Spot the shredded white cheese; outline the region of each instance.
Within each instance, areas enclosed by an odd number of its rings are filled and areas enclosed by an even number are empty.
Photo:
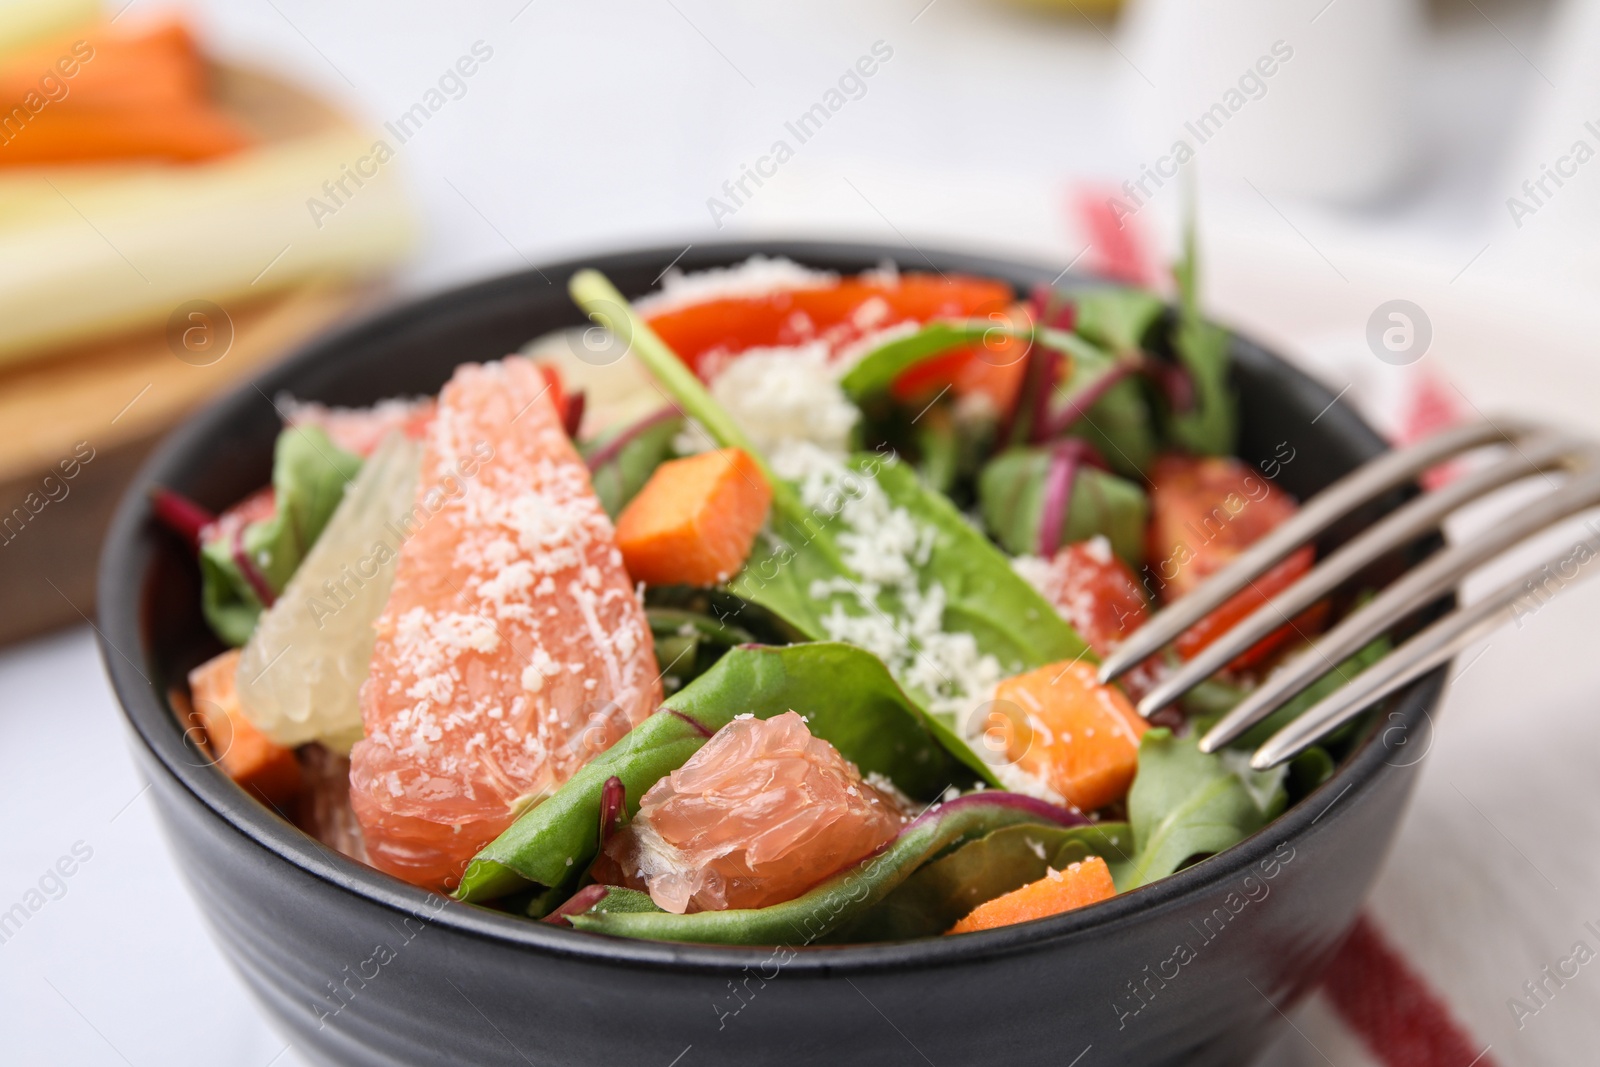
[[[741,264],[686,274],[677,268],[667,271],[659,291],[636,301],[635,306],[640,314],[648,316],[715,299],[763,296],[778,290],[830,287],[839,281],[838,273],[808,269],[786,258],[755,256]]]
[[[798,484],[802,503],[833,529],[848,575],[812,583],[811,597],[830,603],[821,625],[832,639],[854,644],[879,656],[899,682],[928,694],[932,711],[964,712],[984,700],[1004,673],[996,657],[981,652],[971,633],[945,631],[943,621],[947,592],[939,581],[922,582],[921,571],[934,547],[936,530],[913,517],[905,508],[894,506],[877,481],[854,470],[839,458],[807,442],[794,442],[772,453],[773,468],[781,476]]]
[[[798,347],[750,349],[725,364],[709,385],[710,392],[761,452],[770,454],[788,442],[809,442],[830,453],[841,456],[849,449],[851,434],[860,413],[844,394],[831,370],[828,344],[820,341]],[[703,451],[713,447],[707,434],[693,426],[682,433],[674,443],[684,453]]]

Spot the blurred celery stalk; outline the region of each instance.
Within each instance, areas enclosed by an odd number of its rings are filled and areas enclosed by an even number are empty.
[[[338,129],[260,146],[217,162],[187,167],[142,166],[41,169],[0,173],[0,366],[60,345],[121,329],[163,323],[179,304],[199,298],[222,303],[318,278],[363,276],[391,265],[410,247],[414,230],[393,161],[373,164],[374,136],[349,129]],[[358,168],[377,171],[358,186],[347,174]],[[323,183],[344,181],[344,191],[328,192]]]
[[[100,0],[0,0],[0,55],[55,37],[64,36],[76,27],[101,17],[102,11]]]

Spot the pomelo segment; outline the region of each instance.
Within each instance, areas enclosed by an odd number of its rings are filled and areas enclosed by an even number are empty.
[[[723,728],[682,766],[645,792],[633,822],[608,842],[596,873],[648,892],[657,905],[673,913],[762,907],[792,899],[891,841],[903,824],[903,813],[895,801],[864,781],[857,769],[826,741],[812,736],[802,716],[788,712],[765,720],[742,716]]]
[[[373,623],[387,600],[417,482],[421,445],[393,431],[365,463],[318,538],[271,608],[264,612],[243,651],[239,669],[239,695],[242,709],[253,724],[278,744],[293,747],[317,740],[343,756],[363,734],[359,690],[368,673],[374,641]]]
[[[435,400],[429,396],[415,399],[391,398],[365,408],[332,407],[313,402],[290,401],[285,419],[290,426],[315,426],[321,428],[337,446],[362,457],[371,456],[389,434],[397,431],[414,440],[422,439],[435,411]]]
[[[453,887],[472,856],[529,805],[543,798],[657,707],[662,692],[648,624],[615,544],[614,531],[550,400],[545,380],[527,359],[509,358],[499,363],[462,365],[444,389],[426,436],[417,496],[387,605],[378,619],[370,674],[360,693],[366,736],[352,751],[351,796],[373,865],[415,884],[435,888]]]

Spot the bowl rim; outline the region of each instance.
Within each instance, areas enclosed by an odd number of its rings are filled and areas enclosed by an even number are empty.
[[[167,701],[136,663],[153,662],[142,631],[147,569],[154,554],[148,491],[195,452],[225,435],[236,410],[282,388],[343,350],[370,343],[465,304],[488,303],[592,265],[608,271],[673,262],[692,269],[743,261],[753,255],[785,256],[800,263],[893,260],[915,270],[918,262],[1015,281],[1022,276],[1050,279],[1054,268],[1025,260],[864,242],[781,239],[692,243],[692,257],[676,244],[595,253],[485,278],[381,308],[312,340],[188,418],[161,442],[128,485],[107,534],[99,561],[97,643],[114,693],[151,773],[163,773],[199,808],[266,853],[362,901],[504,946],[599,964],[727,975],[773,961],[774,946],[728,946],[637,940],[585,933],[460,902],[402,881],[331,850],[244,793],[216,766],[182,758],[193,751]],[[790,972],[823,975],[948,966],[1053,949],[1069,940],[1108,936],[1148,915],[1175,908],[1244,877],[1283,844],[1298,845],[1340,821],[1339,804],[1372,789],[1384,768],[1411,769],[1388,760],[1390,733],[1419,731],[1443,690],[1448,664],[1425,676],[1391,699],[1388,728],[1371,730],[1322,785],[1245,840],[1177,873],[1095,905],[1037,921],[954,938],[940,937],[858,945],[796,946],[783,967]],[[1377,452],[1389,446],[1321,384],[1246,337],[1234,332],[1235,350],[1282,367],[1303,386],[1325,396],[1338,433]]]

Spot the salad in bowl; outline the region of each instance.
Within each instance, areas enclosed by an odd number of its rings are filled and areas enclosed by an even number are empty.
[[[631,304],[597,271],[577,271],[569,290],[593,324],[543,336],[500,361],[460,364],[438,394],[341,409],[282,395],[271,483],[216,516],[169,489],[155,492],[155,512],[197,554],[204,617],[225,648],[170,694],[180,719],[240,788],[328,847],[408,883],[521,918],[615,937],[714,944],[852,944],[978,933],[1084,908],[1158,880],[1248,838],[1329,777],[1354,729],[1268,773],[1249,770],[1247,751],[1338,682],[1337,672],[1221,753],[1200,753],[1195,738],[1347,604],[1338,597],[1290,620],[1176,705],[1146,720],[1134,708],[1143,693],[1313,566],[1314,549],[1302,549],[1118,682],[1101,684],[1095,666],[1157,608],[1182,596],[1297,509],[1276,479],[1297,457],[1287,440],[1254,465],[1234,458],[1238,420],[1228,364],[1233,338],[1199,311],[1192,245],[1175,272],[1177,300],[1125,287],[1041,285],[1026,293],[989,277],[880,267],[851,275],[758,256],[734,266],[666,275],[655,292]]]

